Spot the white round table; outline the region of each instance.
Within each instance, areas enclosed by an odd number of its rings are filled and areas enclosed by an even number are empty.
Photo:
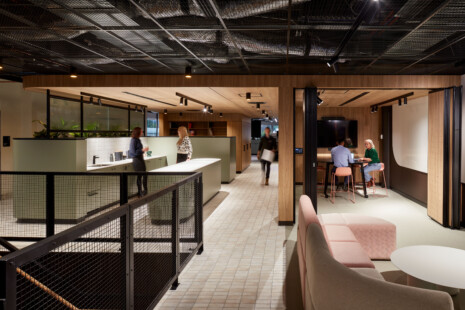
[[[442,286],[459,289],[465,289],[465,251],[460,249],[440,246],[420,245],[415,246],[409,246],[398,249],[391,254],[391,260],[394,265],[407,274],[418,279]]]

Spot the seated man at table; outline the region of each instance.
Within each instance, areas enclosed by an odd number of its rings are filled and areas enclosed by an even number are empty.
[[[332,173],[334,173],[338,167],[349,167],[349,163],[354,163],[351,153],[348,148],[345,147],[345,140],[343,137],[342,139],[338,139],[337,146],[331,149],[331,155],[334,165],[332,169]],[[345,177],[344,182],[344,186],[343,188],[345,191],[349,189],[348,188],[349,177]],[[337,186],[339,184],[338,179],[336,176],[336,182]]]

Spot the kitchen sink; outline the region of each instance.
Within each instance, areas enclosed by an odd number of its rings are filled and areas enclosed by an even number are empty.
[[[88,166],[90,167],[106,167],[111,165],[109,164],[94,164],[92,165]]]

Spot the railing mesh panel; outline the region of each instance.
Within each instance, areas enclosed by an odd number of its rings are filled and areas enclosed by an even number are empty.
[[[163,291],[166,285],[172,278],[175,273],[174,258],[174,253],[172,250],[172,193],[170,192],[145,205],[134,210],[133,218],[134,222],[134,293],[135,309],[146,309]]]
[[[51,252],[36,259],[22,266],[17,269],[17,296],[16,301],[18,309],[126,309],[126,290],[125,251],[122,245],[120,220],[124,222],[124,218],[118,218],[87,233],[82,239],[69,242]]]
[[[0,202],[0,237],[29,237],[33,238],[40,237],[45,237],[46,232],[45,223],[46,185],[46,179],[45,175],[32,175],[24,174],[20,175],[6,174],[0,174],[1,197]]]
[[[62,231],[97,214],[112,207],[116,207],[120,205],[120,178],[116,175],[57,175],[55,178],[55,233]]]

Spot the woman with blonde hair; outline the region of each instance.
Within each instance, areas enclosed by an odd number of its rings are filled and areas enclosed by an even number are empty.
[[[178,163],[186,161],[191,159],[192,153],[192,145],[188,135],[187,128],[184,126],[180,126],[178,129],[178,134],[179,138],[177,142],[177,158],[176,163]]]
[[[142,129],[139,127],[135,127],[132,132],[129,151],[128,153],[129,157],[133,159],[133,165],[134,171],[139,172],[146,172],[146,167],[143,155],[150,148],[146,147],[144,148],[141,142],[140,138],[142,134]],[[147,174],[141,175],[140,173],[137,177],[138,196],[140,197],[147,194]],[[142,184],[144,189],[142,192]]]
[[[370,187],[375,185],[375,179],[371,176],[369,172],[379,170],[381,169],[381,166],[377,151],[376,150],[373,141],[370,139],[366,139],[365,142],[366,151],[365,152],[364,158],[361,158],[361,160],[369,162],[367,166],[364,169],[365,181],[367,182],[367,186]]]

